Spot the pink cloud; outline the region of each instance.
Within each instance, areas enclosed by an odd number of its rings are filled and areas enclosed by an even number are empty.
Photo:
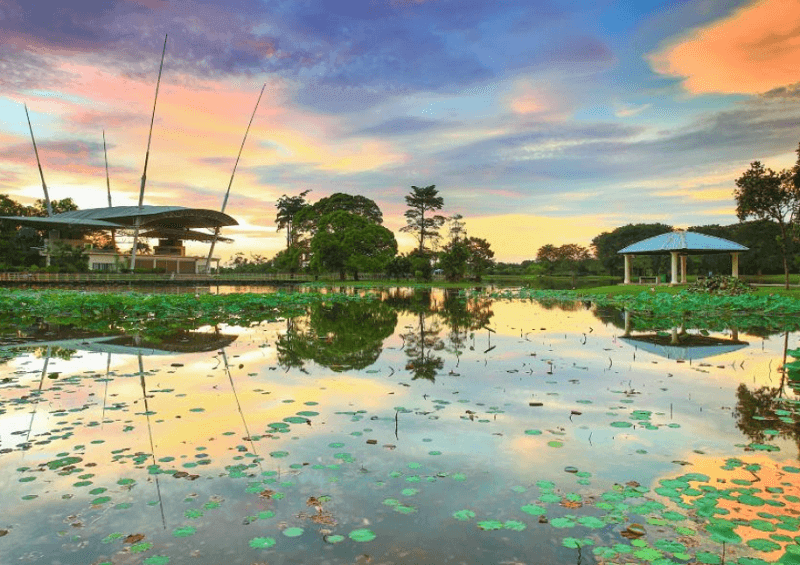
[[[726,18],[694,30],[648,55],[651,66],[658,73],[683,78],[682,85],[688,91],[695,94],[708,93],[731,93],[752,94],[761,93],[800,81],[800,26],[800,4],[795,0],[759,0],[736,10]]]

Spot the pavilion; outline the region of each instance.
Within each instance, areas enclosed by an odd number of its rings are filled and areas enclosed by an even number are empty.
[[[670,253],[671,257],[671,285],[687,282],[686,275],[686,256],[692,255],[730,253],[732,258],[732,276],[738,279],[738,257],[740,252],[748,251],[747,247],[726,239],[683,230],[679,230],[655,236],[627,246],[617,253],[624,255],[625,265],[624,284],[630,284],[631,257],[638,255],[654,255]],[[678,262],[679,256],[681,268],[680,281],[678,275]]]
[[[66,239],[61,237],[61,231],[85,235],[98,232],[129,233],[138,226],[140,230],[139,237],[158,239],[159,243],[150,254],[137,254],[137,267],[160,269],[174,273],[205,273],[207,258],[187,256],[184,241],[211,242],[215,240],[228,242],[232,240],[217,235],[220,227],[239,224],[231,216],[217,211],[176,206],[112,206],[64,212],[47,217],[0,217],[0,220],[47,231],[48,235],[44,248],[40,251],[49,266],[54,243],[59,242],[70,245],[86,247],[89,257],[90,270],[112,271],[127,263],[131,255],[112,250],[94,249],[81,239]],[[212,258],[211,262],[219,264],[219,258]]]

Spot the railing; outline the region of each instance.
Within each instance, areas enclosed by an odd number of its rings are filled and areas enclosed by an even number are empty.
[[[293,275],[289,273],[232,273],[212,274],[172,273],[123,273],[101,272],[77,273],[21,272],[0,272],[0,283],[6,282],[13,283],[70,283],[143,283],[200,282],[212,284],[248,282],[256,283],[285,282],[295,282],[300,283],[316,281],[336,283],[340,281],[339,273],[323,273],[317,276],[300,273]],[[380,273],[359,273],[359,280],[381,280],[390,279],[387,275]],[[347,275],[346,280],[353,280],[353,276]]]

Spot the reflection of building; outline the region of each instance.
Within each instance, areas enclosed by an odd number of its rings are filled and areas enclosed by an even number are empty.
[[[214,332],[198,332],[181,330],[167,336],[156,339],[134,335],[89,336],[79,330],[74,332],[68,330],[59,332],[54,336],[53,332],[43,333],[35,333],[0,347],[0,352],[5,351],[45,347],[94,352],[134,355],[168,355],[172,354],[216,351],[230,345],[239,336]],[[77,333],[81,337],[70,337],[70,333]]]
[[[216,236],[219,241],[232,241],[215,235],[214,231],[224,226],[237,225],[237,221],[222,212],[177,206],[115,206],[66,212],[47,217],[0,217],[1,220],[48,231],[49,235],[41,254],[45,256],[48,266],[56,243],[86,247],[89,255],[89,270],[113,271],[128,267],[130,256],[111,249],[92,249],[90,245],[82,240],[85,235],[103,233],[123,234],[132,232],[139,222],[139,237],[143,239],[159,239],[151,254],[137,253],[136,267],[147,269],[156,269],[174,273],[198,273],[205,272],[207,257],[186,256],[184,241],[212,242]],[[62,238],[60,233],[78,234],[78,238]],[[214,263],[219,264],[219,258],[211,258],[212,268]]]
[[[678,360],[697,360],[732,352],[746,347],[750,344],[736,339],[724,339],[692,334],[679,334],[677,329],[673,329],[671,335],[648,334],[633,336],[625,336],[617,338],[622,341],[637,348],[664,358]]]

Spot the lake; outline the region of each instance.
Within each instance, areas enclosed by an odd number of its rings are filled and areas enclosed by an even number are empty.
[[[380,300],[311,305],[304,316],[250,324],[121,335],[44,324],[22,328],[2,340],[3,377],[0,392],[0,563],[97,564],[542,564],[800,563],[800,510],[798,397],[783,367],[800,338],[798,333],[770,333],[760,328],[651,330],[617,310],[580,302],[559,305],[475,295],[467,300],[456,291],[395,289],[382,291]]]

